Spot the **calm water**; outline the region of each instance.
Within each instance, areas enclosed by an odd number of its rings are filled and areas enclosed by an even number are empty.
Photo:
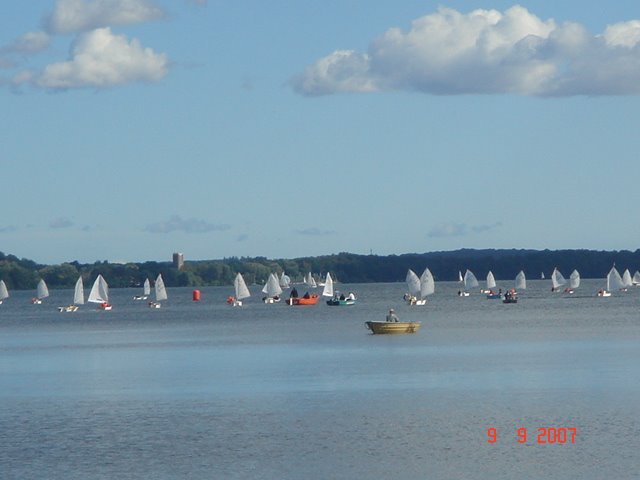
[[[517,305],[506,305],[478,294],[458,299],[456,283],[440,283],[427,307],[410,307],[402,303],[403,283],[342,286],[359,294],[359,303],[351,307],[262,305],[258,286],[244,308],[232,308],[223,303],[231,288],[202,288],[202,302],[192,303],[190,289],[170,289],[167,306],[157,311],[131,299],[137,290],[112,290],[113,312],[99,312],[89,305],[74,313],[58,313],[54,307],[70,303],[72,291],[54,291],[42,306],[28,303],[33,292],[15,292],[0,308],[0,479],[175,479],[334,479],[637,478],[640,424],[640,288],[604,300],[593,295],[604,281],[586,281],[573,297],[549,293],[549,282],[532,281]],[[416,335],[373,336],[363,327],[364,320],[383,319],[388,307],[395,307],[402,320],[422,320],[422,330]],[[538,444],[538,427],[577,428],[575,443]],[[497,428],[497,443],[487,443],[487,428]],[[518,443],[517,428],[527,428],[526,443]]]

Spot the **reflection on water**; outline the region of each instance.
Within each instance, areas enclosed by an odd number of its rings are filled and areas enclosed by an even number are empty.
[[[550,293],[547,283],[532,281],[517,305],[506,305],[478,294],[459,299],[457,283],[439,284],[426,307],[410,307],[402,303],[403,284],[349,285],[359,296],[359,303],[350,307],[262,305],[257,290],[241,310],[224,304],[231,288],[202,289],[202,302],[192,302],[189,289],[170,289],[166,307],[156,311],[130,299],[135,291],[113,290],[113,312],[100,312],[87,305],[75,313],[58,313],[54,307],[68,303],[69,291],[53,291],[45,305],[30,305],[28,292],[15,292],[0,308],[0,463],[3,478],[219,478],[223,479],[376,478],[603,478],[634,478],[640,398],[640,320],[637,315],[640,289],[603,300],[594,296],[601,282],[585,280],[574,296]],[[379,319],[393,306],[402,318],[424,322],[418,335],[374,336],[363,327],[366,320]],[[577,427],[576,444],[540,445],[536,442],[537,427]],[[523,446],[517,442],[516,430],[522,426],[532,433]],[[485,431],[491,426],[498,430],[498,442],[489,445]]]

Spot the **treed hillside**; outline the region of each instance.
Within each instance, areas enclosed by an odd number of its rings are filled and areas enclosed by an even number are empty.
[[[329,271],[336,280],[347,283],[390,282],[403,281],[409,267],[419,274],[428,266],[438,281],[457,280],[458,271],[472,270],[481,279],[491,269],[497,279],[512,279],[520,270],[524,270],[528,278],[539,278],[542,271],[548,277],[555,266],[567,276],[576,268],[583,278],[604,278],[613,265],[621,271],[628,268],[632,273],[640,268],[640,251],[546,250],[464,250],[383,256],[342,253],[332,255],[291,259],[268,259],[264,257],[246,258],[228,258],[217,260],[187,262],[179,271],[170,262],[152,262],[117,264],[104,261],[85,265],[75,261],[58,265],[42,265],[30,260],[0,253],[0,279],[5,281],[9,289],[34,289],[39,279],[43,278],[51,288],[72,288],[79,274],[89,283],[100,273],[106,278],[111,287],[129,287],[142,285],[145,278],[153,279],[161,272],[167,286],[189,286],[230,285],[237,271],[242,273],[248,283],[263,283],[271,272],[280,273],[284,270],[295,282],[308,272],[322,276]]]

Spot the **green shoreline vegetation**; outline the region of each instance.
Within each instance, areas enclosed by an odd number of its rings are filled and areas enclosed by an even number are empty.
[[[640,268],[640,251],[548,250],[501,249],[460,249],[462,250],[380,256],[347,253],[291,259],[268,259],[264,257],[234,257],[215,260],[186,261],[179,270],[170,262],[110,263],[106,261],[84,264],[74,261],[57,265],[45,265],[0,252],[0,280],[4,280],[10,290],[33,289],[42,277],[50,288],[72,288],[80,274],[87,283],[101,273],[108,281],[110,286],[116,288],[141,286],[146,278],[154,279],[160,272],[167,286],[209,286],[232,285],[235,274],[241,272],[248,284],[263,284],[271,272],[280,273],[284,271],[294,281],[301,281],[305,273],[312,272],[322,278],[325,272],[330,272],[334,278],[344,283],[403,282],[408,268],[421,272],[427,266],[437,281],[453,281],[458,279],[458,271],[472,270],[479,278],[491,270],[497,279],[512,279],[522,269],[529,279],[539,279],[542,271],[548,279],[555,266],[567,275],[574,269],[578,270],[583,278],[604,278],[614,264],[621,272],[628,268],[632,273]]]

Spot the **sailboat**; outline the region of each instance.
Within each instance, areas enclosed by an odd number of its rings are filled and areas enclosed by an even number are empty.
[[[143,285],[143,294],[141,295],[136,295],[132,298],[135,300],[146,300],[150,294],[151,290],[150,289],[150,282],[148,278],[146,278]]]
[[[574,269],[570,276],[569,281],[569,287],[565,288],[564,292],[570,294],[574,293],[575,289],[579,287],[580,283],[580,275],[578,271]]]
[[[540,277],[541,279],[545,279],[545,277],[544,272],[541,272],[541,276]]]
[[[99,274],[94,282],[87,301],[93,303],[97,303],[99,308],[103,310],[112,310],[112,305],[108,301],[109,291],[108,285],[105,279]]]
[[[622,276],[623,286],[623,290],[627,292],[627,288],[633,286],[633,281],[630,273],[628,269],[625,269],[625,270]]]
[[[42,299],[48,297],[49,295],[48,287],[43,279],[41,279],[38,284],[37,287],[36,297],[32,297],[32,303],[35,304],[40,304],[42,303]]]
[[[283,271],[281,275],[280,276],[279,281],[280,287],[284,289],[289,288],[290,288],[290,277]]]
[[[74,312],[78,310],[78,305],[84,305],[84,288],[83,283],[82,276],[79,276],[76,282],[74,290],[74,295],[73,304],[68,305],[66,306],[58,307],[58,312]]]
[[[458,281],[459,283],[463,283],[463,276],[460,270],[459,269],[458,276]]]
[[[280,295],[282,292],[278,279],[275,274],[271,273],[268,278],[268,279],[261,291],[267,295],[263,299],[264,303],[268,303],[269,304],[280,301]]]
[[[313,277],[311,272],[310,271],[306,277],[305,276],[304,283],[307,285],[312,288],[316,288],[317,286],[317,284],[314,278]]]
[[[498,299],[502,296],[500,293],[496,293],[493,289],[496,288],[496,282],[493,273],[489,271],[486,278],[486,288],[484,292],[487,294],[487,299]]]
[[[467,290],[474,288],[478,288],[479,284],[475,276],[471,271],[467,269],[464,276],[464,290],[458,292],[458,296],[468,296],[471,294]]]
[[[432,275],[428,268],[426,268],[420,278],[413,270],[409,269],[406,276],[406,281],[409,293],[404,295],[404,299],[411,305],[425,305],[427,302],[426,297],[434,293],[435,289],[435,283]]]
[[[515,281],[515,286],[516,290],[521,290],[526,289],[526,277],[524,272],[520,271],[516,276]]]
[[[233,306],[242,306],[242,299],[250,297],[250,292],[241,274],[237,273],[236,277],[234,279],[234,286],[235,296],[227,298],[227,303]]]
[[[5,299],[9,297],[9,295],[8,290],[4,281],[5,280],[0,280],[0,304],[2,304]]]
[[[622,278],[617,270],[614,265],[611,269],[607,275],[607,282],[606,289],[601,289],[597,292],[597,296],[602,297],[610,297],[613,290],[619,290],[623,288],[623,283]]]
[[[632,279],[632,281],[633,285],[638,286],[640,286],[640,271],[636,271],[633,276]]]
[[[158,274],[154,284],[155,301],[149,302],[149,308],[161,308],[161,301],[167,300],[167,294],[163,279],[161,275],[162,274]]]
[[[560,287],[566,284],[566,280],[561,273],[557,268],[554,268],[551,278],[552,282],[552,287],[551,292],[559,291]]]

